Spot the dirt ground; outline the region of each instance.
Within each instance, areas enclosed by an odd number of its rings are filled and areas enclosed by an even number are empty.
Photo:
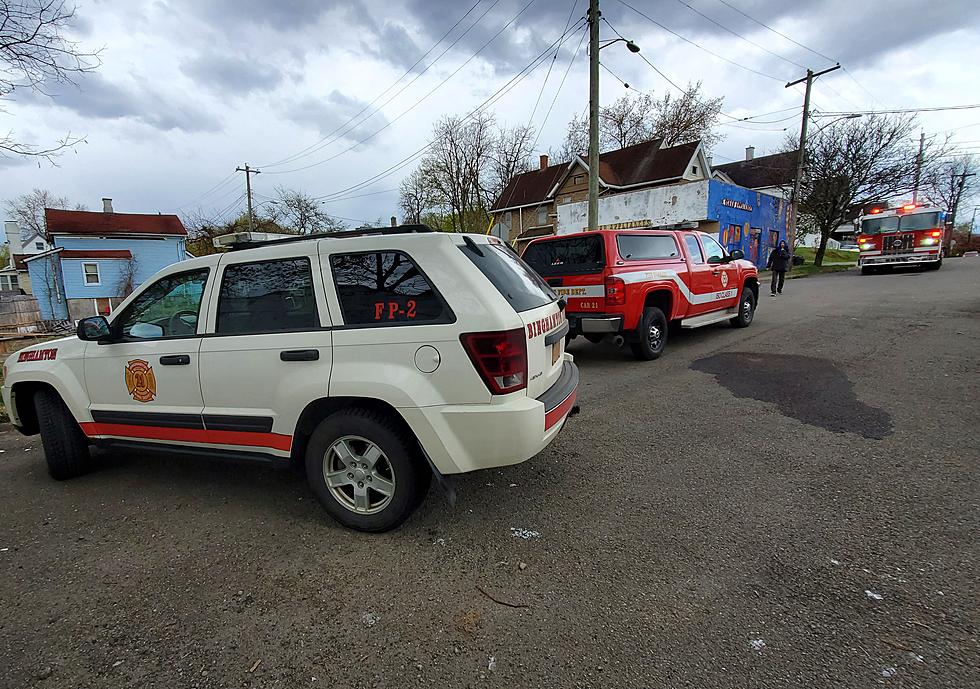
[[[455,505],[436,487],[419,513],[396,532],[368,537],[331,523],[301,479],[290,471],[190,458],[100,453],[96,472],[61,484],[48,478],[38,438],[0,432],[0,687],[11,687],[613,687],[979,687],[980,413],[980,260],[959,259],[939,271],[862,277],[853,271],[788,282],[784,296],[763,296],[756,322],[745,331],[722,325],[674,335],[662,360],[638,364],[623,350],[576,340],[570,347],[581,369],[581,412],[547,451],[523,465],[454,478]]]

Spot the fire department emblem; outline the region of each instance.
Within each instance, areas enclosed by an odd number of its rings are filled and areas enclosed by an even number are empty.
[[[129,361],[125,369],[125,380],[128,391],[135,401],[146,403],[152,401],[156,394],[156,380],[151,366],[144,360],[137,359]]]
[[[729,278],[727,271],[722,271],[721,276],[721,283],[723,288],[728,286]]]

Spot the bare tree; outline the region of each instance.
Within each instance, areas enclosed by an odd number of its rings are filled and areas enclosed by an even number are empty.
[[[137,285],[137,280],[140,264],[137,256],[133,256],[125,260],[121,269],[117,289],[117,296],[125,298],[131,294]]]
[[[799,203],[800,223],[807,223],[810,230],[821,235],[814,263],[820,266],[832,231],[847,221],[848,211],[854,207],[895,197],[909,192],[914,184],[917,161],[917,148],[911,141],[916,122],[913,118],[872,115],[857,119],[844,120],[821,129],[807,142],[806,159]],[[937,154],[937,149],[927,145],[923,158],[928,166]],[[797,143],[790,138],[786,144],[788,150],[796,150]]]
[[[654,126],[658,116],[656,108],[657,104],[651,95],[644,93],[633,96],[625,94],[610,105],[600,109],[600,144],[603,150],[613,150],[655,139]]]
[[[980,163],[976,157],[971,155],[964,155],[951,158],[947,157],[937,158],[932,165],[926,167],[923,176],[923,191],[927,200],[950,213],[950,222],[955,224],[957,212],[963,200],[973,197],[980,189]]]
[[[559,162],[569,162],[578,155],[586,156],[588,150],[589,130],[588,118],[584,115],[574,115],[567,125],[565,139],[557,151],[549,152],[550,157]]]
[[[425,170],[419,167],[402,180],[399,186],[399,205],[404,223],[423,223],[423,217],[433,209],[441,207],[443,203],[431,179],[425,174]]]
[[[5,99],[18,89],[26,89],[47,95],[46,86],[56,83],[74,84],[77,76],[94,70],[100,65],[99,52],[86,52],[75,42],[64,37],[75,15],[75,8],[66,4],[63,0],[0,0],[0,98]],[[36,157],[52,161],[61,152],[84,140],[69,133],[54,144],[43,146],[17,141],[12,131],[0,136],[0,155]]]
[[[724,137],[712,130],[717,124],[723,102],[723,97],[707,98],[701,94],[701,81],[695,84],[689,84],[681,96],[674,98],[668,92],[655,106],[655,117],[652,130],[654,138],[662,138],[665,146],[671,146],[700,139],[709,150]]]
[[[265,212],[269,219],[284,230],[298,234],[309,234],[317,232],[328,232],[346,229],[346,224],[338,218],[332,216],[323,210],[319,201],[302,191],[287,189],[283,187],[277,187],[275,191],[276,196],[265,208]]]
[[[38,234],[50,242],[47,232],[44,209],[48,208],[55,209],[62,209],[85,210],[85,206],[81,204],[71,204],[67,197],[59,197],[44,189],[36,188],[30,192],[5,202],[4,206],[10,218],[18,222],[22,232],[22,239],[27,239],[34,234]]]
[[[499,127],[496,133],[496,139],[490,161],[488,197],[487,202],[488,207],[493,203],[513,177],[529,170],[531,166],[532,147],[535,137],[534,129],[527,125],[519,125],[512,128]]]

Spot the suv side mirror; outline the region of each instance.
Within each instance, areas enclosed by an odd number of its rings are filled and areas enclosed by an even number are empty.
[[[739,249],[734,249],[731,253],[731,260],[739,260],[744,259],[744,252]]]
[[[106,318],[100,315],[100,316],[87,317],[80,320],[77,325],[76,334],[79,339],[85,341],[95,341],[108,339],[110,336],[110,326]]]

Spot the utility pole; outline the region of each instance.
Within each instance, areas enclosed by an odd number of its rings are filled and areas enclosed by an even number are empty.
[[[795,176],[790,208],[791,216],[789,226],[791,233],[788,238],[791,248],[795,243],[796,232],[798,219],[798,208],[801,184],[805,160],[806,140],[810,110],[810,100],[812,83],[815,78],[841,68],[839,62],[836,65],[818,72],[808,69],[805,77],[786,84],[785,89],[800,83],[806,82],[803,108],[801,129],[797,160],[797,167]]]
[[[918,198],[918,193],[920,185],[922,168],[924,157],[925,133],[922,129],[920,136],[919,148],[916,163],[916,168],[912,198],[912,203],[916,205]]]
[[[589,138],[588,161],[589,170],[588,179],[588,223],[587,230],[594,231],[598,228],[599,159],[599,20],[601,15],[599,9],[599,0],[590,0],[588,16],[589,26],[589,49],[590,71],[589,85],[590,89],[589,104]]]
[[[251,175],[256,174],[260,174],[259,170],[249,167],[248,163],[246,162],[243,167],[237,167],[236,171],[245,172],[247,197],[248,221],[249,231],[254,230],[254,219],[251,184]]]

